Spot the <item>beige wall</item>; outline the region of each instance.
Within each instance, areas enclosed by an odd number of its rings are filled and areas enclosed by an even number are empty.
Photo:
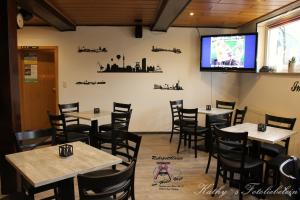
[[[264,118],[266,113],[285,117],[296,117],[297,119],[296,124],[294,129],[298,132],[300,132],[300,108],[299,104],[300,100],[300,92],[292,92],[291,88],[294,82],[300,80],[297,75],[268,75],[248,74],[244,74],[240,77],[241,79],[241,83],[239,101],[239,105],[242,106],[248,105],[249,110],[246,116],[246,121],[258,123],[259,122],[264,122]],[[290,145],[290,154],[300,156],[299,145],[300,147],[300,143],[299,141],[300,137],[299,133],[292,138]]]
[[[114,101],[132,104],[133,110],[132,122],[130,127],[130,131],[169,131],[171,120],[169,100],[184,99],[185,107],[196,107],[210,104],[217,99],[224,100],[233,100],[237,101],[239,89],[239,81],[238,74],[226,73],[211,73],[199,71],[200,53],[200,39],[199,34],[195,28],[170,28],[167,33],[152,32],[145,28],[142,39],[135,39],[133,27],[78,27],[76,32],[61,32],[49,27],[26,27],[18,32],[18,44],[22,46],[58,46],[59,54],[59,103],[65,103],[79,101],[81,110],[85,110],[99,107],[104,110],[112,110],[112,105]],[[165,73],[159,74],[96,74],[97,61],[105,66],[112,56],[125,53],[126,63],[133,65],[145,57],[148,63],[161,66]],[[153,84],[176,83],[179,79],[184,91],[162,91],[153,89]],[[92,48],[100,46],[108,48],[108,53],[91,54],[83,53],[79,54],[76,49],[82,45]],[[164,48],[178,48],[182,50],[183,54],[176,54],[168,52],[155,53],[151,51],[152,45]],[[97,86],[85,86],[75,85],[75,82],[84,80],[95,81],[105,80],[108,84]],[[200,34],[230,33],[236,31],[232,29],[199,29]],[[110,119],[104,119],[103,123]]]

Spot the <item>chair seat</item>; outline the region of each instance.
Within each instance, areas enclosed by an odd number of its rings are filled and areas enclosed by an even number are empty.
[[[103,131],[108,131],[112,130],[112,124],[104,124],[99,126],[99,130],[100,132]]]
[[[91,130],[91,126],[90,125],[82,124],[71,124],[66,126],[66,131],[71,132],[89,132]]]
[[[93,177],[110,175],[116,173],[120,172],[120,170],[114,169],[116,170],[112,169],[102,169],[104,170],[99,170],[91,172],[84,174],[87,176]]]
[[[277,144],[262,143],[261,146],[261,150],[262,154],[269,155],[267,156],[275,157],[279,155],[279,154],[283,154],[287,153],[285,151],[285,147],[281,145]]]
[[[276,156],[277,157],[271,159],[267,161],[266,160],[267,165],[271,168],[279,168],[282,163],[288,159],[289,159],[289,156],[283,155],[280,155]]]
[[[83,133],[75,132],[66,132],[67,136],[67,140],[65,136],[60,136],[59,139],[61,143],[69,142],[82,141],[87,141],[89,139],[89,135]]]
[[[249,169],[257,167],[263,165],[263,161],[261,160],[251,158],[247,156],[245,159],[244,167],[245,169]],[[240,169],[240,163],[242,162],[238,161],[231,161],[221,158],[220,158],[222,163],[227,167],[233,169]]]
[[[207,131],[208,131],[208,128],[203,127],[199,126],[197,126],[197,128],[196,132],[198,136],[199,136],[199,135],[204,137],[205,136]],[[189,128],[185,127],[181,130],[185,133],[192,133],[194,132],[193,128]]]

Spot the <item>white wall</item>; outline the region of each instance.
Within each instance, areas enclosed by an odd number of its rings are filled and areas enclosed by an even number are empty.
[[[144,27],[143,39],[135,39],[133,27],[78,27],[76,32],[61,32],[49,27],[26,27],[18,32],[18,46],[58,46],[59,56],[59,103],[65,103],[79,101],[81,110],[93,109],[95,107],[99,107],[104,110],[112,110],[112,105],[114,101],[118,102],[131,103],[133,108],[133,114],[130,129],[132,131],[170,131],[171,119],[169,104],[170,100],[184,99],[185,107],[195,107],[210,104],[217,99],[224,100],[237,100],[239,89],[239,79],[237,74],[199,72],[200,54],[200,39],[199,34],[195,28],[170,28],[167,33],[153,32]],[[126,64],[134,65],[143,58],[147,58],[147,64],[160,65],[164,72],[160,74],[114,73],[96,73],[98,60],[104,67],[113,55],[125,53]],[[177,82],[179,79],[184,91],[165,91],[152,89],[154,84],[172,84]],[[77,48],[83,45],[90,48],[107,47],[108,53],[78,53]],[[152,45],[164,48],[178,48],[182,50],[183,54],[176,54],[168,52],[155,53],[151,51]],[[201,34],[232,33],[234,29],[198,29]],[[89,86],[75,85],[75,81],[104,81],[108,84],[97,86]],[[105,119],[102,123],[109,120]]]

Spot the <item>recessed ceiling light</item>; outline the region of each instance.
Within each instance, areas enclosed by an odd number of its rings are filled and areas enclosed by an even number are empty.
[[[189,14],[190,16],[194,16],[194,12],[190,12]]]

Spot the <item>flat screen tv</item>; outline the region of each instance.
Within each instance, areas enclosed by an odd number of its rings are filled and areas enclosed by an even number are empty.
[[[257,44],[257,33],[248,33],[244,34],[238,34],[216,35],[211,35],[201,36],[201,46],[200,69],[202,71],[220,71],[249,72],[256,72],[256,66]]]

